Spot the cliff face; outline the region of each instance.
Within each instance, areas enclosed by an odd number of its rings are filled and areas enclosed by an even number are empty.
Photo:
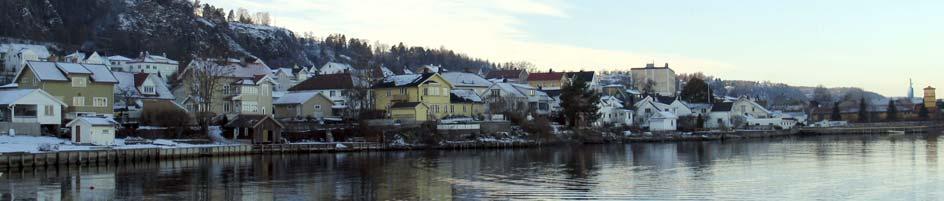
[[[65,50],[97,51],[109,55],[137,56],[139,51],[166,52],[170,58],[188,62],[193,56],[208,57],[232,57],[255,56],[262,59],[272,66],[301,65],[313,65],[306,56],[304,46],[292,32],[281,28],[267,26],[235,23],[217,19],[200,17],[194,14],[192,4],[185,0],[36,0],[34,1],[0,1],[0,17],[8,20],[0,20],[0,36],[38,41],[45,41],[57,43]]]

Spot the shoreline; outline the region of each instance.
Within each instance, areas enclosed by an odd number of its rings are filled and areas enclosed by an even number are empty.
[[[408,151],[419,150],[444,150],[528,148],[567,144],[606,144],[664,142],[702,141],[719,141],[770,138],[796,136],[886,134],[891,130],[901,130],[909,134],[926,133],[944,128],[942,125],[927,125],[925,126],[872,127],[822,128],[810,128],[776,131],[697,132],[686,135],[679,133],[645,136],[630,136],[598,141],[559,141],[549,142],[523,141],[503,142],[499,141],[487,142],[453,142],[434,146],[424,145],[391,145],[379,143],[361,142],[313,143],[255,145],[226,145],[182,147],[129,148],[80,150],[32,153],[26,152],[14,152],[0,153],[0,171],[6,171],[29,168],[67,166],[87,166],[117,164],[210,157],[216,157],[269,154],[267,155],[323,153],[362,152]]]

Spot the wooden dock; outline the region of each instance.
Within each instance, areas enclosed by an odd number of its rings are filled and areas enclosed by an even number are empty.
[[[865,135],[874,134],[888,134],[894,132],[903,132],[907,134],[927,133],[934,128],[930,126],[891,126],[889,127],[849,127],[827,128],[807,128],[801,129],[801,135],[835,135],[844,134],[842,135],[855,134]]]

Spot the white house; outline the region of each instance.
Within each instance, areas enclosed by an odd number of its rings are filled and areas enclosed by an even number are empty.
[[[749,119],[769,119],[772,117],[771,112],[761,106],[750,98],[742,97],[732,102],[716,103],[712,108],[705,126],[711,129],[728,128],[733,128],[751,125],[755,125],[758,123],[771,124],[767,121],[761,122],[753,122],[756,124],[750,124]],[[775,118],[779,120],[784,118]],[[738,119],[742,119],[739,123]],[[777,125],[781,123],[773,123]]]
[[[550,103],[554,100],[547,93],[525,84],[509,83],[495,83],[490,87],[481,95],[485,100],[487,105],[502,105],[498,108],[491,106],[487,109],[501,110],[499,111],[490,111],[494,113],[499,112],[508,111],[533,112],[540,115],[547,115],[551,112]]]
[[[127,62],[127,67],[126,72],[132,72],[155,73],[160,75],[163,79],[168,80],[170,76],[176,73],[178,69],[178,61],[167,58],[166,54],[162,55],[152,55],[148,52],[141,52],[138,58],[132,60]]]
[[[58,128],[62,121],[62,109],[67,107],[66,103],[55,97],[40,89],[11,89],[9,90],[0,90],[0,109],[3,109],[0,113],[0,129],[5,130],[10,129],[4,126],[11,126],[10,123],[17,123],[38,124],[40,128],[46,131],[54,131]],[[41,134],[39,131],[33,131],[37,133],[27,133],[30,134]]]
[[[130,71],[130,70],[127,63],[133,60],[131,59],[123,56],[117,55],[114,56],[110,56],[105,59],[113,71],[131,72]]]
[[[319,69],[318,70],[318,74],[321,75],[333,74],[346,73],[350,73],[354,71],[353,67],[349,64],[340,63],[332,62],[328,62]]]
[[[649,122],[649,127],[648,127],[650,131],[673,131],[677,129],[677,123],[678,117],[673,114],[669,112],[658,112],[654,114],[656,115],[651,116]]]
[[[26,65],[26,61],[46,61],[51,55],[46,46],[41,45],[21,44],[0,44],[0,65],[2,65],[2,72],[8,75],[14,74]]]
[[[632,110],[625,109],[622,101],[615,97],[611,96],[602,96],[597,104],[599,117],[594,124],[596,126],[612,125],[627,126],[632,125],[633,121],[633,114]]]
[[[115,145],[115,133],[118,123],[110,118],[102,117],[79,117],[65,125],[71,128],[71,139],[73,143],[80,144],[88,144],[102,146],[108,146]]]

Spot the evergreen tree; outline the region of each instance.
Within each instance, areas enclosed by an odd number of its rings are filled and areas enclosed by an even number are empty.
[[[886,120],[889,121],[897,121],[898,119],[898,114],[897,108],[895,105],[895,104],[894,100],[889,100],[887,111],[887,115]]]
[[[860,101],[858,115],[858,121],[861,122],[868,122],[869,117],[867,116],[869,115],[867,103],[865,98],[863,96]]]
[[[926,120],[930,119],[930,112],[926,106],[924,104],[920,104],[920,107],[918,115],[921,120]]]
[[[840,111],[839,102],[834,102],[833,108],[832,109],[832,113],[830,119],[833,121],[841,121],[842,119]]]
[[[681,99],[693,103],[709,103],[710,93],[707,83],[703,80],[697,77],[692,77],[689,81],[683,88],[681,92]]]
[[[576,79],[570,84],[564,86],[561,91],[561,105],[563,109],[564,116],[567,122],[569,127],[578,127],[583,123],[595,121],[600,116],[596,115],[598,109],[596,104],[599,100],[599,96],[591,91],[586,81],[579,79]]]
[[[233,10],[229,10],[229,12],[226,19],[229,22],[236,21],[235,19],[235,15]]]

